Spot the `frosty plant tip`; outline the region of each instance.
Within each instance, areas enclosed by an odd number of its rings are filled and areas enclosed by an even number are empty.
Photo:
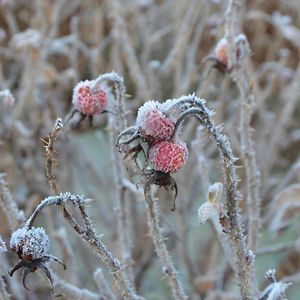
[[[121,132],[117,141],[117,146],[134,144],[132,148],[126,150],[122,147],[125,152],[125,158],[131,157],[134,161],[141,174],[147,178],[144,188],[145,198],[148,190],[152,184],[169,188],[175,191],[174,204],[172,210],[175,210],[175,201],[177,194],[177,186],[175,181],[170,175],[180,170],[188,160],[188,150],[186,144],[179,139],[179,132],[183,122],[188,115],[196,115],[202,112],[202,106],[204,101],[192,95],[176,99],[168,100],[162,103],[155,101],[148,101],[139,108],[135,125],[128,128]],[[143,152],[145,159],[144,163],[139,162],[139,153]]]
[[[97,89],[93,89],[95,80],[86,80],[78,83],[75,87],[73,91],[73,96],[72,101],[74,108],[66,122],[73,118],[76,113],[80,113],[80,118],[76,126],[78,126],[87,116],[92,127],[93,121],[94,116],[108,111],[106,110],[108,102],[108,95],[103,86],[98,86]]]
[[[0,254],[6,252],[7,250],[5,243],[2,239],[0,235]]]
[[[213,55],[206,57],[203,61],[203,62],[210,61],[214,62],[212,68],[214,68],[218,69],[221,73],[231,72],[232,68],[229,68],[228,63],[228,43],[227,39],[223,36],[217,43],[214,49],[214,51]],[[236,37],[234,41],[235,51],[235,55],[236,63],[240,61],[248,54],[250,50],[247,38],[244,34],[241,34]]]
[[[28,290],[29,290],[26,285],[26,278],[29,273],[34,272],[38,269],[42,270],[42,271],[50,281],[53,287],[53,282],[51,274],[46,264],[47,262],[54,261],[60,263],[66,270],[66,266],[57,258],[53,256],[48,254],[49,246],[49,239],[43,228],[38,228],[32,227],[30,228],[25,226],[25,227],[17,229],[11,236],[10,245],[12,251],[16,252],[20,260],[9,272],[9,275],[12,276],[16,271],[22,267],[24,268],[23,273],[23,286]]]

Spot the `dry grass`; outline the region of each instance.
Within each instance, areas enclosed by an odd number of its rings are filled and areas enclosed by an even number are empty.
[[[300,1],[238,1],[100,0],[89,1],[71,0],[0,0],[0,234],[9,249],[10,234],[24,223],[43,199],[60,193],[83,194],[94,201],[77,207],[67,201],[57,207],[47,207],[34,221],[36,226],[43,226],[50,237],[52,254],[60,258],[67,266],[65,273],[53,264],[54,293],[63,295],[63,299],[122,299],[172,299],[223,299],[286,299],[275,292],[284,290],[286,282],[294,282],[286,291],[287,299],[298,299],[300,295],[300,223],[300,131],[299,127],[300,109]],[[126,126],[134,124],[137,110],[146,100],[164,101],[193,93],[206,101],[206,107],[216,113],[212,116],[201,113],[197,121],[192,118],[186,121],[181,131],[181,139],[187,143],[190,151],[189,160],[182,170],[173,175],[178,185],[177,210],[171,213],[172,195],[162,189],[149,191],[150,205],[146,203],[143,192],[144,179],[134,174],[135,166],[121,154],[115,146],[117,136]],[[80,80],[97,78],[102,74],[107,74],[99,80],[107,83],[110,89],[109,109],[118,113],[96,115],[93,128],[85,121],[75,128],[76,118],[62,128],[53,127],[58,116],[65,121],[72,109],[72,90]],[[19,271],[12,279],[5,271],[17,263],[16,253],[0,251],[0,299],[49,299],[53,297],[46,278],[35,273],[29,275],[27,284],[32,291],[23,288]],[[228,40],[228,60],[225,72],[213,67],[215,61],[205,59],[214,55],[214,47],[223,36]],[[206,218],[210,220],[203,225],[197,221],[197,210],[204,202]],[[223,192],[216,195],[208,194],[211,184],[223,181]],[[276,269],[276,282],[269,271],[267,280],[263,275],[270,269]],[[246,35],[237,46],[234,40],[241,34]],[[223,135],[229,138],[230,146]]]

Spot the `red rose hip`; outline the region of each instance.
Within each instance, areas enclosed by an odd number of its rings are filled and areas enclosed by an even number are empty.
[[[166,141],[162,141],[155,144],[150,148],[149,153],[149,161],[152,163],[154,170],[159,171],[166,173],[172,173],[178,171],[186,162],[188,158],[188,150],[185,143],[179,142],[175,143]]]

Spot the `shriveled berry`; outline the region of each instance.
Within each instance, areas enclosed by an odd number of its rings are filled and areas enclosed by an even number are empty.
[[[217,43],[217,44],[215,48],[215,55],[218,60],[219,61],[225,65],[227,65],[228,61],[228,55],[227,51],[228,45],[227,39],[223,38]]]
[[[49,241],[48,237],[43,228],[37,228],[33,227],[29,229],[25,227],[17,229],[12,235],[10,242],[10,246],[13,251],[17,252],[18,255],[24,260],[36,259],[40,258],[48,252],[49,248]]]
[[[87,81],[80,82],[74,87],[73,97],[72,101],[76,109],[83,113],[84,115],[91,116],[103,112],[107,105],[108,99],[107,94],[104,90],[99,88],[94,94],[92,91],[93,81]]]
[[[150,148],[149,153],[149,160],[153,166],[154,170],[159,171],[166,173],[172,173],[178,171],[186,162],[188,158],[188,150],[185,144],[181,142],[177,143],[165,141],[160,142],[156,143]]]
[[[137,126],[141,130],[142,134],[146,139],[151,140],[151,142],[164,140],[168,140],[172,137],[175,127],[175,123],[168,117],[162,112],[162,108],[160,103],[156,101],[149,101],[139,108],[136,122]]]

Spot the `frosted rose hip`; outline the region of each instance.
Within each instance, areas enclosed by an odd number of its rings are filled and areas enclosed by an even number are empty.
[[[227,65],[228,60],[227,49],[228,46],[226,45],[228,44],[226,39],[224,38],[222,38],[217,44],[215,48],[215,55],[217,59],[225,65]]]
[[[175,123],[162,112],[161,105],[158,101],[149,101],[139,108],[136,124],[140,128],[142,133],[146,138],[149,137],[153,138],[155,140],[168,140],[172,137],[175,127]]]
[[[156,171],[160,171],[166,173],[172,173],[177,171],[186,163],[188,156],[188,151],[186,145],[183,143],[174,143],[166,141],[162,141],[155,144],[150,148],[149,153],[149,160],[153,166]]]
[[[107,104],[107,94],[104,90],[100,89],[96,93],[92,93],[93,81],[87,81],[80,82],[74,87],[73,97],[72,101],[76,109],[77,109],[84,114],[88,116],[91,116],[96,114],[100,114],[106,108]]]
[[[24,259],[37,259],[41,257],[48,252],[49,248],[49,240],[47,235],[44,230],[45,229],[32,227],[31,229],[25,228],[20,228],[13,233],[11,238],[10,245],[13,251],[17,252]]]

